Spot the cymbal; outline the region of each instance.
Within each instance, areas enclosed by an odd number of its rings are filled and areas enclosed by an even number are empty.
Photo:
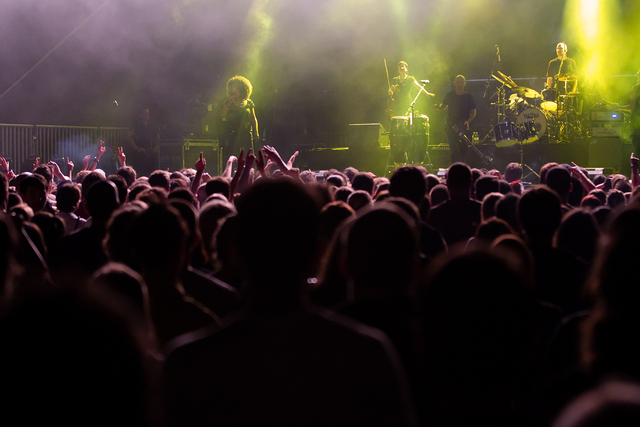
[[[506,83],[502,78],[497,76],[493,74],[492,73],[492,77],[499,82],[503,84],[507,84]]]
[[[507,76],[503,73],[499,71],[496,72],[501,76],[504,81],[504,85],[505,83],[509,88],[513,88],[517,86],[518,85],[514,83],[510,76]]]
[[[532,89],[520,86],[516,87],[510,88],[521,97],[522,97],[534,99],[540,98],[542,97],[540,93]]]
[[[578,76],[575,74],[568,73],[564,73],[562,74],[558,74],[556,77],[557,81],[561,82],[568,81],[576,81],[578,80]]]

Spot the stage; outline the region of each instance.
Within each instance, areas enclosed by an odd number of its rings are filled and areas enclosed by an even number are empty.
[[[630,166],[629,159],[634,147],[629,143],[625,143],[618,137],[590,138],[583,142],[564,143],[560,144],[542,143],[523,144],[523,163],[537,173],[545,163],[552,162],[571,164],[571,161],[585,168],[603,168],[605,174],[620,173],[630,176]],[[390,147],[371,146],[363,147],[343,147],[327,148],[307,147],[300,145],[295,148],[300,152],[295,165],[302,170],[325,170],[332,168],[343,170],[347,167],[352,166],[362,171],[369,171],[379,176],[388,176],[400,164],[395,164],[390,157]],[[494,169],[504,172],[506,165],[511,162],[521,163],[520,145],[505,147],[497,147],[493,144],[485,144],[478,147],[484,155],[492,158],[493,162],[486,166],[470,148],[466,162],[472,167]],[[430,166],[425,165],[430,172],[435,173],[441,168],[448,168],[451,162],[448,144],[428,145]],[[525,166],[525,180],[534,183],[538,183],[538,178]]]

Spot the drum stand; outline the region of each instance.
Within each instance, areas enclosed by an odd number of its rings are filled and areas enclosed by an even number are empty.
[[[419,136],[414,121],[415,117],[415,103],[422,93],[423,91],[429,95],[434,96],[424,89],[424,85],[421,85],[421,89],[416,96],[410,105],[409,110],[409,119],[410,139],[411,143],[410,145],[412,152],[412,157],[414,157],[420,146]],[[430,140],[430,131],[426,134],[425,147],[425,153],[420,160],[420,164],[428,169],[433,167],[430,160],[430,156],[428,147]],[[418,160],[414,158],[413,161]],[[419,150],[420,153],[423,150]]]
[[[577,112],[571,102],[574,98],[567,95],[558,95],[558,139],[563,142],[572,142],[573,140],[581,135],[581,124],[577,116]]]
[[[526,177],[528,177],[532,173],[539,178],[539,174],[534,171],[530,166],[524,163],[524,138],[521,136],[518,137],[519,144],[520,164],[522,171],[521,182],[525,182]],[[531,171],[529,174],[525,175],[525,167]],[[535,129],[535,123],[532,119],[531,124],[533,129]]]

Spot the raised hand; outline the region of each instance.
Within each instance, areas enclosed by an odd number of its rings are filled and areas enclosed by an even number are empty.
[[[570,169],[571,173],[579,177],[583,176],[582,175],[582,172],[580,168],[576,163],[572,162],[571,162],[573,166]]]
[[[36,157],[34,165],[33,163],[33,168],[34,170],[40,165],[39,160],[41,158],[37,157]]]
[[[244,149],[242,149],[238,158],[238,162],[237,160],[238,165],[236,175],[241,173],[244,168],[245,162],[243,155],[244,157]]]
[[[200,152],[199,159],[195,164],[195,166],[196,172],[200,172],[201,173],[205,170],[206,164],[206,159],[204,159],[203,154],[203,152]]]
[[[123,147],[118,147],[118,159],[120,167],[122,167],[126,166],[126,156],[123,150]]]
[[[631,167],[633,167],[638,168],[638,167],[640,160],[640,159],[635,157],[633,152],[632,154],[631,152],[630,161]]]
[[[4,157],[0,157],[0,169],[4,172],[8,172],[10,169],[9,164]]]
[[[105,152],[106,151],[105,144],[103,140],[100,140],[99,143],[96,155],[96,159],[99,160]]]
[[[83,157],[82,164],[82,170],[86,170],[88,168],[90,159],[90,155],[87,155]]]
[[[71,161],[70,160],[68,156],[67,158],[66,166],[67,168],[67,174],[71,180],[71,178],[73,169],[74,169],[74,163]]]
[[[46,164],[51,168],[53,172],[56,177],[60,177],[62,175],[59,166],[56,162],[52,161],[50,161]]]
[[[299,151],[295,151],[289,159],[289,160],[287,163],[287,167],[290,168],[291,168],[296,158],[299,154]]]

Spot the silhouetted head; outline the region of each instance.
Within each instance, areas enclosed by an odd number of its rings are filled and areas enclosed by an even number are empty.
[[[164,272],[169,275],[176,274],[182,270],[186,258],[187,242],[187,232],[186,227],[178,212],[172,206],[160,205],[152,205],[133,219],[130,236],[134,252],[141,264],[143,275],[149,272],[159,273]]]
[[[522,227],[530,243],[539,243],[545,246],[550,245],[554,234],[560,223],[562,216],[561,202],[559,197],[554,191],[545,186],[539,186],[526,192],[520,199],[518,206],[518,216]]]
[[[432,188],[429,194],[430,201],[432,206],[436,206],[441,203],[450,199],[449,191],[446,185],[442,184],[439,184]]]
[[[419,207],[426,193],[426,181],[422,172],[416,166],[404,166],[395,170],[390,180],[389,193],[394,197],[402,197],[407,199]]]
[[[367,192],[371,195],[373,195],[374,182],[373,178],[370,173],[361,172],[354,177],[352,181],[352,188],[355,190],[362,190]]]
[[[19,191],[23,201],[36,213],[43,209],[46,203],[47,183],[41,175],[37,174],[32,174],[31,176],[27,176],[20,182]]]
[[[119,200],[116,186],[113,182],[106,180],[100,180],[92,185],[88,190],[86,194],[86,198],[87,208],[94,222],[106,222],[114,211],[119,207]]]
[[[357,190],[348,196],[347,203],[356,211],[371,206],[372,202],[371,194],[363,190]]]
[[[150,174],[148,182],[151,187],[158,187],[164,189],[168,192],[170,191],[170,173],[166,171],[162,170],[156,170]]]
[[[554,243],[556,247],[563,248],[586,261],[591,263],[595,256],[598,245],[599,237],[599,232],[597,224],[591,213],[585,210],[577,209],[568,213],[563,219],[556,233]]]
[[[486,195],[485,196],[482,201],[482,207],[481,216],[483,221],[488,220],[496,215],[496,205],[498,201],[504,197],[504,195],[498,192],[494,192]]]
[[[237,236],[239,249],[245,263],[249,277],[254,283],[276,287],[290,287],[298,285],[310,275],[312,265],[315,260],[318,241],[319,206],[304,187],[289,180],[261,180],[254,185],[237,200],[238,220],[238,229]]]
[[[560,197],[563,203],[567,203],[570,191],[572,190],[571,175],[569,171],[565,167],[561,166],[557,166],[550,169],[547,174],[546,179],[546,185],[557,193]]]
[[[462,195],[469,194],[472,184],[472,177],[470,167],[464,163],[458,162],[455,163],[449,168],[447,176],[447,186],[451,195]]]
[[[513,162],[507,165],[505,169],[504,176],[505,180],[510,183],[514,181],[520,180],[522,176],[522,168],[519,163]]]
[[[499,183],[498,179],[493,176],[488,175],[484,175],[476,180],[474,184],[476,197],[477,200],[482,201],[487,194],[494,192],[499,192]]]
[[[129,166],[123,166],[118,169],[117,174],[123,177],[127,183],[129,187],[136,181],[136,177],[137,175],[135,169]]]
[[[348,274],[354,281],[356,286],[388,288],[400,292],[406,292],[414,277],[415,267],[419,262],[418,232],[415,220],[409,216],[397,206],[388,202],[383,202],[372,209],[362,212],[349,226],[346,247]]]

